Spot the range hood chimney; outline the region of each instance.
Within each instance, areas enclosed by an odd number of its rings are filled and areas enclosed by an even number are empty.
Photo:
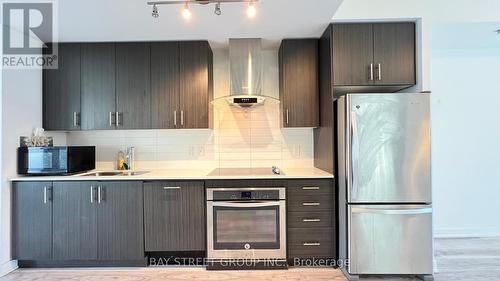
[[[248,107],[264,103],[266,97],[263,96],[262,91],[262,82],[263,64],[261,39],[229,39],[230,82],[230,95],[224,98],[231,104],[243,107]]]

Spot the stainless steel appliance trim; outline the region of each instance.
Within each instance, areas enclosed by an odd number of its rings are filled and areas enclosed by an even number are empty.
[[[257,202],[251,202],[249,203],[244,201],[238,202],[234,202],[216,201],[218,202],[213,202],[212,206],[225,207],[261,207],[274,206],[278,206],[282,203],[279,201]]]
[[[166,190],[178,190],[182,188],[179,186],[164,186],[163,189]]]
[[[343,115],[345,119],[345,129],[344,127],[345,135],[345,148],[344,146],[345,153],[345,160],[346,182],[346,186],[347,200],[350,201],[350,196],[352,185],[352,175],[351,152],[351,133],[352,133],[351,129],[350,118],[348,115],[350,112],[350,95],[346,95],[345,102],[343,108]]]
[[[213,200],[213,193],[217,191],[251,191],[274,190],[278,190],[279,192],[279,199],[282,200],[286,199],[286,188],[282,187],[260,187],[258,188],[207,188],[206,191],[206,200],[210,201]]]
[[[366,208],[352,207],[351,210],[352,213],[362,213],[383,214],[404,215],[408,215],[423,214],[432,213],[432,208],[424,208],[418,207],[414,208],[402,209],[400,207],[396,209],[390,209],[370,208]]]
[[[271,202],[279,204],[280,234],[280,249],[270,250],[251,249],[249,250],[214,250],[213,235],[213,210],[214,204],[220,204],[220,202],[207,201],[207,257],[211,259],[262,259],[271,258],[275,259],[286,258],[286,202],[283,200]],[[248,207],[248,204],[244,204],[238,203],[237,207]]]

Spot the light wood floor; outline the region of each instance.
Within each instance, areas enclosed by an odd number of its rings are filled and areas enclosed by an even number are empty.
[[[275,280],[298,281],[306,280],[323,281],[329,280],[338,281],[345,279],[339,270],[324,268],[294,268],[287,270],[255,271],[207,271],[203,268],[97,268],[75,269],[19,269],[1,278],[0,281],[22,280],[53,281],[69,280],[74,281],[97,281],[118,280],[122,281],[135,280],[159,280],[178,281],[185,280],[194,281],[201,280],[213,281],[239,280],[237,281]],[[437,239],[435,246],[437,269],[434,280],[443,281],[452,280],[457,281],[461,280],[482,281],[500,280],[500,238],[470,238],[466,239]],[[418,280],[411,278],[362,278],[362,280]]]

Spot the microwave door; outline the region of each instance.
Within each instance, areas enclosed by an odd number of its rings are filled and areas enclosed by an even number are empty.
[[[349,95],[345,114],[347,121],[346,127],[348,131],[347,142],[349,177],[348,199],[350,203],[426,203],[431,202],[430,147],[429,98],[428,94],[401,94],[363,94]]]

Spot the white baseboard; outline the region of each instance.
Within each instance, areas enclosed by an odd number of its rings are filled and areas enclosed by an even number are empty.
[[[17,260],[10,260],[12,261],[5,262],[5,263],[0,265],[0,277],[4,276],[18,268],[18,264]]]
[[[500,228],[435,228],[434,231],[434,238],[471,238],[475,237],[479,238],[496,237],[500,237]]]

